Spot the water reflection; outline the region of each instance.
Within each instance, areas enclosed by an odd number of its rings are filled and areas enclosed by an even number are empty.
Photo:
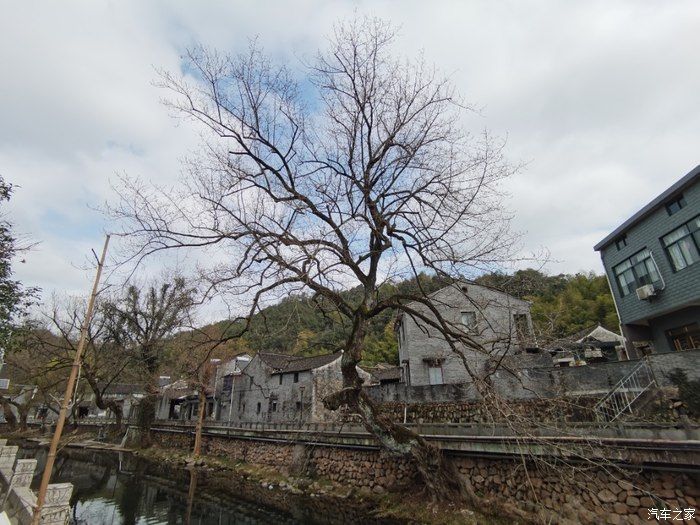
[[[221,490],[210,490],[206,483],[199,487],[198,472],[174,469],[144,461],[127,454],[64,450],[56,460],[53,482],[71,482],[75,486],[71,504],[74,523],[96,525],[155,525],[166,524],[201,525],[256,524],[270,523],[289,524],[303,522],[291,516],[243,499],[238,499]],[[21,457],[36,457],[39,461],[38,473],[42,471],[46,456],[46,449],[22,449]],[[38,486],[40,474],[34,478],[34,485]]]

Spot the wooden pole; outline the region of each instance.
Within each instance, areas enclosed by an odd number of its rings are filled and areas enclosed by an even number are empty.
[[[101,257],[98,263],[97,271],[92,291],[90,296],[84,321],[81,330],[80,338],[66,387],[54,434],[51,442],[38,493],[33,519],[33,525],[39,525],[41,520],[41,511],[44,504],[48,485],[50,480],[59,443],[65,422],[67,412],[80,366],[83,352],[87,339],[87,333],[92,316],[100,279],[111,235],[107,235],[105,241]]]

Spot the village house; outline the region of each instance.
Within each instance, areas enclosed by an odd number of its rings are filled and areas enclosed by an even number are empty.
[[[217,402],[217,412],[216,419],[227,421],[231,421],[233,415],[232,411],[233,405],[233,385],[236,377],[238,377],[242,374],[242,370],[247,367],[251,360],[251,356],[246,353],[241,354],[230,360],[223,363],[217,367],[215,375],[215,384],[214,389]]]
[[[507,355],[525,352],[535,345],[530,312],[530,303],[495,289],[470,283],[455,283],[439,290],[429,296],[429,300],[449,325],[450,329],[461,332],[481,346],[482,352],[461,344],[457,348],[474,372],[482,373],[489,361]],[[396,323],[399,346],[399,358],[403,374],[403,383],[413,386],[462,383],[472,381],[461,357],[455,353],[440,332],[417,317],[402,313]],[[430,320],[436,318],[426,305],[415,302],[408,305]]]
[[[339,414],[324,409],[322,401],[326,396],[342,388],[341,352],[309,357],[302,357],[260,352],[253,357],[241,374],[234,377],[233,382],[232,405],[229,410],[231,422],[315,422],[335,420]],[[369,384],[370,374],[358,368],[358,373]]]
[[[137,408],[140,401],[146,394],[146,390],[143,384],[123,383],[114,383],[105,387],[104,385],[97,385],[103,392],[103,399],[106,401],[113,401],[120,405],[122,410],[122,414],[125,419],[135,417]],[[95,394],[90,390],[83,398],[78,413],[78,417],[114,417],[114,413],[110,410],[104,410],[97,407],[95,400]]]
[[[567,337],[556,340],[546,347],[553,358],[554,366],[560,367],[577,366],[590,363],[627,360],[627,355],[624,346],[624,338],[618,334],[598,325],[580,331]]]
[[[622,332],[630,359],[640,357],[644,354],[700,349],[700,241],[700,165],[691,171],[655,198],[597,244],[594,249],[599,252],[608,277],[620,320]]]

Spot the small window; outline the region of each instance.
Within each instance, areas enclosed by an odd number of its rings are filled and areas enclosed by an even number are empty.
[[[525,314],[514,314],[514,323],[518,340],[521,342],[525,342],[530,335],[530,328],[528,320],[528,316]]]
[[[299,373],[297,372],[294,373],[293,381],[294,383],[298,383],[299,381]]]
[[[257,404],[256,413],[259,414],[260,414],[261,410],[261,404],[259,401]]]
[[[438,385],[443,384],[443,373],[442,366],[429,366],[428,370],[429,374],[429,385]]]
[[[283,383],[283,374],[280,374],[279,377],[279,385],[282,385]]]
[[[297,401],[296,404],[296,410],[301,410],[302,406],[302,405],[301,401]]]
[[[684,207],[685,207],[686,203],[682,194],[676,198],[666,204],[666,209],[669,216],[674,214]]]
[[[626,235],[624,235],[620,237],[614,242],[618,251],[627,246],[627,242]]]
[[[476,313],[472,311],[462,311],[460,320],[462,325],[469,330],[474,330],[477,324],[476,321]]]
[[[272,401],[271,404],[271,410],[272,412],[276,412],[277,408],[277,403],[276,401]]]
[[[0,389],[2,389],[4,390],[9,388],[10,380],[6,378],[4,379],[0,379]]]

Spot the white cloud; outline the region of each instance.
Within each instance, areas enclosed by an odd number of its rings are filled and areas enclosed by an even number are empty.
[[[509,157],[528,164],[508,185],[517,228],[524,231],[527,248],[549,247],[552,255],[551,271],[602,270],[592,245],[632,213],[697,164],[697,131],[700,127],[698,50],[700,46],[700,4],[693,0],[674,2],[460,2],[326,2],[307,0],[286,3],[133,1],[13,2],[0,0],[0,65],[0,174],[21,186],[11,204],[11,217],[18,229],[42,243],[16,271],[21,279],[46,289],[76,292],[89,289],[90,273],[81,269],[91,247],[100,248],[102,231],[110,227],[89,206],[110,199],[109,179],[122,172],[161,182],[174,181],[180,173],[178,161],[196,142],[196,132],[187,125],[177,126],[158,101],[161,94],[151,84],[155,67],[178,69],[181,50],[197,41],[234,53],[256,35],[272,54],[290,63],[313,52],[335,19],[368,12],[391,20],[402,29],[397,49],[410,54],[421,48],[438,67],[450,74],[467,100],[485,109],[467,122],[474,131],[485,126],[508,138]]]

